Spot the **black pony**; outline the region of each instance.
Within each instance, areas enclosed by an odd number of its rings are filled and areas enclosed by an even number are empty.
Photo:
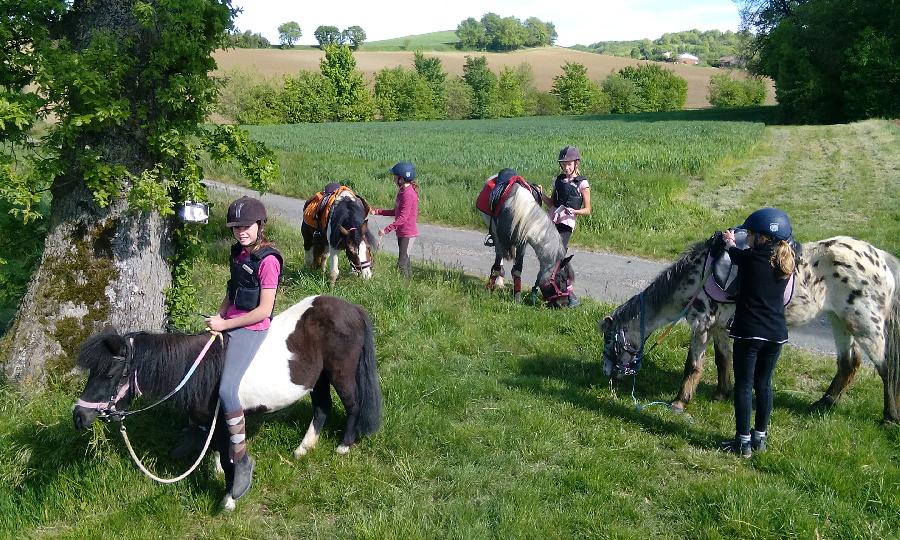
[[[305,262],[307,266],[325,269],[325,251],[328,250],[328,269],[332,285],[339,275],[338,258],[341,250],[345,251],[351,265],[356,273],[367,279],[372,277],[373,254],[377,241],[368,226],[369,204],[351,190],[343,186],[337,186],[331,193],[327,191],[318,193],[306,202],[304,209],[304,220],[301,230],[304,240]]]

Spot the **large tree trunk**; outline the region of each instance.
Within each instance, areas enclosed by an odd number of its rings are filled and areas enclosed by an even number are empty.
[[[21,385],[43,382],[48,374],[70,367],[79,345],[85,338],[109,324],[121,332],[137,330],[161,331],[165,322],[164,290],[171,284],[171,273],[165,258],[172,254],[170,222],[157,214],[131,211],[125,198],[130,184],[123,180],[121,195],[106,208],[99,208],[85,184],[83,173],[73,167],[54,181],[50,228],[40,265],[33,278],[10,332],[4,371],[8,380]],[[86,46],[92,34],[100,30],[110,32],[122,44],[135,37],[138,31],[132,13],[134,1],[92,0],[73,4],[74,17],[70,37],[78,49]],[[75,149],[85,144],[102,153],[108,163],[121,165],[135,175],[153,164],[138,122],[130,121],[123,126],[74,144]],[[142,40],[134,39],[135,48],[140,49]],[[132,49],[141,58],[144,51]]]

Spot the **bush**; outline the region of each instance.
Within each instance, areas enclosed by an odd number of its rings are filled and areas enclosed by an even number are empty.
[[[444,114],[445,118],[455,120],[467,119],[472,116],[474,98],[472,88],[459,76],[446,79],[444,85],[445,107]]]
[[[618,71],[621,76],[634,83],[637,88],[640,101],[640,112],[652,112],[682,110],[686,101],[687,87],[686,80],[678,76],[672,71],[655,64],[646,64],[638,66],[627,66]]]
[[[434,106],[438,114],[437,118],[444,118],[446,107],[445,89],[444,84],[447,78],[447,73],[443,71],[441,59],[434,57],[426,57],[419,51],[414,52],[414,64],[416,72],[428,83],[432,91]]]
[[[618,114],[627,114],[639,112],[641,109],[641,100],[637,85],[632,81],[619,74],[611,74],[602,84],[602,88],[604,92],[608,97],[610,105],[610,112]]]
[[[229,121],[240,124],[275,124],[284,122],[281,115],[281,89],[277,83],[265,79],[258,81],[247,73],[234,71],[229,73],[224,77],[225,83],[221,89],[216,111]]]
[[[333,82],[319,73],[308,71],[301,71],[297,77],[284,76],[283,87],[280,103],[283,121],[287,123],[318,122],[327,122],[333,118],[336,100],[336,93]]]
[[[579,63],[566,62],[562,67],[564,74],[554,77],[554,83],[550,93],[558,97],[561,113],[566,114],[592,114],[609,112],[609,101],[598,84],[587,77],[585,66]]]
[[[323,76],[330,80],[335,89],[335,103],[333,120],[340,121],[367,121],[373,119],[375,109],[372,97],[365,85],[362,76],[356,69],[356,62],[349,47],[345,45],[338,46],[332,45],[325,47],[325,56],[320,62],[320,70]]]
[[[544,92],[533,90],[532,93],[532,98],[534,102],[534,110],[532,114],[535,116],[550,116],[559,115],[561,111],[558,98],[554,95],[548,92]]]
[[[765,101],[766,93],[766,87],[764,82],[761,78],[753,77],[738,80],[733,78],[728,74],[715,74],[710,79],[707,98],[713,107],[722,108],[744,107],[761,105]]]
[[[466,61],[463,68],[463,78],[472,90],[472,103],[471,118],[493,118],[497,117],[498,101],[498,78],[487,66],[487,61],[485,56],[475,57],[466,56]]]
[[[501,71],[498,82],[498,107],[497,112],[499,117],[510,117],[533,116],[536,108],[536,101],[533,84],[534,76],[530,64],[524,63],[515,68],[503,67]]]
[[[401,67],[382,69],[376,76],[374,97],[376,106],[384,121],[405,120],[421,120],[434,119],[443,115],[443,110],[439,109],[432,88],[424,78],[415,71],[409,71]]]

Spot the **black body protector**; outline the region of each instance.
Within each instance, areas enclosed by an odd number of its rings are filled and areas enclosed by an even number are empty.
[[[259,306],[261,289],[259,277],[259,269],[262,259],[272,254],[278,259],[280,264],[283,265],[283,258],[279,251],[270,246],[262,248],[255,252],[249,253],[249,257],[242,263],[235,261],[242,249],[241,244],[234,244],[231,249],[230,265],[231,277],[228,283],[228,298],[239,310],[250,311]]]
[[[552,197],[553,204],[557,207],[562,206],[571,208],[577,210],[582,208],[584,203],[583,196],[578,189],[580,182],[586,178],[582,176],[578,176],[571,182],[564,182],[565,175],[559,175],[556,179],[554,186]]]

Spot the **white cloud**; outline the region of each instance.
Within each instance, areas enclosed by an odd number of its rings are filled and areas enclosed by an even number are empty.
[[[367,35],[367,42],[437,31],[455,29],[459,22],[468,17],[480,18],[486,11],[522,19],[532,16],[554,23],[559,35],[558,44],[565,46],[611,40],[654,39],[665,33],[693,29],[708,30],[713,29],[737,31],[739,20],[737,5],[731,0],[688,0],[681,2],[662,0],[567,0],[563,2],[548,2],[544,0],[456,0],[428,5],[421,0],[410,0],[323,2],[300,2],[296,0],[235,0],[234,6],[244,8],[235,21],[237,28],[261,33],[274,43],[278,42],[277,27],[284,22],[293,20],[299,23],[303,31],[302,44],[315,44],[314,31],[319,25],[331,25],[342,29],[354,25],[362,26]]]

